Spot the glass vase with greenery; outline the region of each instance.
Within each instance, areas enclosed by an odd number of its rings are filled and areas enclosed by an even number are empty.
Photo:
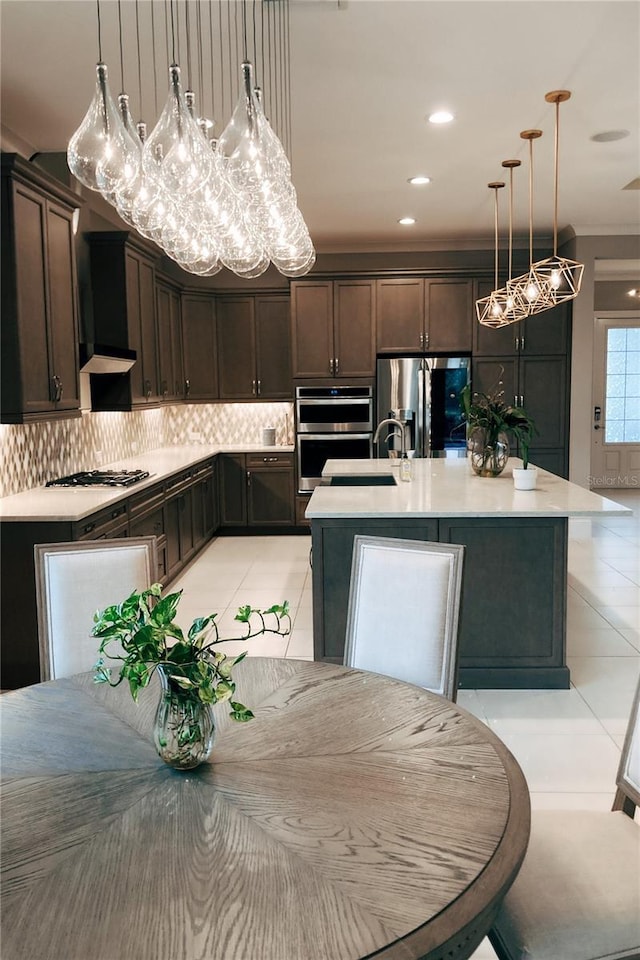
[[[253,718],[253,712],[236,699],[232,669],[246,657],[246,652],[229,658],[217,646],[231,640],[246,641],[265,633],[288,636],[291,625],[288,603],[276,604],[264,611],[241,605],[234,618],[245,627],[241,636],[221,638],[215,613],[194,620],[185,636],[175,618],[182,590],[162,597],[162,584],[156,583],[147,590],[133,593],[121,602],[96,613],[92,632],[100,641],[94,681],[115,686],[126,681],[134,701],[157,672],[162,690],[154,727],[154,740],[159,754],[166,763],[178,769],[191,769],[207,759],[212,748],[215,729],[212,709],[214,704],[229,701],[231,718],[243,723]],[[112,678],[112,668],[106,664],[105,657],[118,664],[117,678]]]
[[[507,404],[504,399],[504,390],[499,382],[497,389],[489,393],[473,392],[469,383],[461,390],[460,401],[463,419],[467,423],[468,433],[468,446],[473,470],[481,476],[497,476],[504,468],[509,456],[509,437],[514,438],[520,446],[524,469],[528,467],[528,456],[530,444],[537,431],[534,421],[526,412],[523,407]]]

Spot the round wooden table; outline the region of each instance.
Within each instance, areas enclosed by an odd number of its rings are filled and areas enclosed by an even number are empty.
[[[159,688],[145,690],[136,706],[124,685],[115,689],[94,685],[90,674],[41,684],[2,695],[2,960],[355,960],[367,957],[402,960],[468,957],[483,937],[524,856],[529,834],[529,799],[523,775],[507,748],[480,722],[451,702],[403,682],[330,664],[249,657],[237,669],[238,697],[255,711],[255,720],[243,725],[229,719],[226,705],[217,707],[218,730],[211,763],[187,773],[173,772],[158,759],[150,737]]]

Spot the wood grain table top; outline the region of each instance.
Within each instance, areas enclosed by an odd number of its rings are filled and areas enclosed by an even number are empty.
[[[191,772],[175,772],[158,759],[150,736],[160,688],[144,690],[136,706],[124,685],[115,689],[94,685],[91,674],[36,685],[2,695],[2,960],[358,960],[369,957],[391,960],[469,956],[487,929],[524,856],[529,834],[529,799],[523,775],[504,745],[480,722],[447,700],[400,681],[331,664],[249,657],[237,669],[238,696],[256,712],[247,725],[231,721],[224,704],[216,708],[217,733],[211,762]]]

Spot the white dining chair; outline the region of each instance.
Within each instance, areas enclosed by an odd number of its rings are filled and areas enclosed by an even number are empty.
[[[354,539],[344,658],[344,665],[382,674],[412,683],[455,700],[457,688],[458,633],[464,550],[464,546],[413,540],[356,535]]]
[[[57,679],[92,669],[98,658],[98,641],[91,634],[95,611],[124,600],[132,591],[146,589],[158,579],[156,537],[140,537],[69,543],[35,544],[34,549],[36,576],[36,592],[41,680]]]
[[[616,780],[617,790],[611,811],[533,810],[530,842],[521,870],[505,898],[489,937],[500,960],[627,960],[640,958],[640,825],[634,821],[635,808],[640,804],[640,682],[634,700]]]

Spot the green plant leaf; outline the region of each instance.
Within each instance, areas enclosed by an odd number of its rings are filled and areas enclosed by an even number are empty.
[[[235,684],[226,680],[220,680],[217,685],[216,692],[217,701],[222,702],[230,698],[233,694],[235,690]]]
[[[193,640],[200,634],[215,620],[217,615],[218,614],[214,613],[202,618],[198,618],[194,619],[188,632],[188,639]]]
[[[239,722],[246,722],[254,718],[254,715],[252,711],[242,704],[236,701],[231,701],[230,705],[232,708],[230,715],[233,719]]]
[[[151,617],[154,622],[161,626],[167,626],[173,622],[182,593],[181,590],[158,600],[151,613]]]
[[[239,608],[234,619],[237,621],[247,623],[250,621],[251,615],[253,611],[251,605],[245,605],[240,607]]]

